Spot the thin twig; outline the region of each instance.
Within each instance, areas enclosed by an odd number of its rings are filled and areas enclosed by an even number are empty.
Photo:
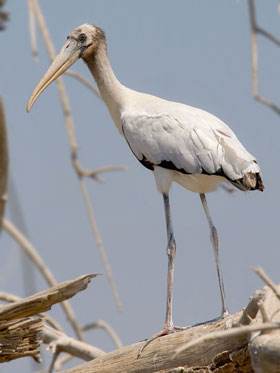
[[[175,353],[173,357],[174,358],[181,353],[186,350],[202,343],[207,342],[214,339],[234,337],[235,336],[239,336],[253,332],[258,331],[271,330],[280,329],[280,322],[276,323],[270,322],[265,323],[258,323],[251,325],[242,326],[230,329],[214,332],[208,333],[185,344],[178,348]]]
[[[124,346],[116,333],[113,329],[108,323],[103,320],[98,320],[97,322],[85,325],[82,329],[83,331],[87,331],[91,329],[100,328],[102,328],[107,332],[114,342],[117,348],[121,348]]]
[[[261,267],[256,267],[252,269],[254,270],[254,272],[270,287],[278,299],[280,300],[280,293],[277,287],[273,282],[265,273]]]
[[[88,192],[84,178],[80,178],[80,185],[85,202],[92,229],[93,230],[97,245],[101,255],[105,268],[106,273],[112,288],[113,293],[117,306],[119,310],[122,310],[122,304],[121,304],[115,284],[113,280],[111,269],[109,264],[102,240],[96,221],[95,217],[94,212],[91,205]]]
[[[86,79],[82,76],[76,72],[75,72],[71,70],[67,70],[64,74],[68,75],[78,80],[93,92],[99,99],[103,101],[97,88]]]
[[[269,107],[278,114],[280,115],[280,107],[265,97],[259,94],[258,87],[258,52],[257,37],[257,33],[259,33],[265,37],[269,40],[280,46],[280,41],[272,35],[258,26],[256,21],[255,0],[249,0],[248,2],[250,23],[251,33],[251,48],[252,68],[251,66],[252,72],[252,85],[253,95],[255,99]]]
[[[57,282],[54,277],[49,268],[45,264],[39,254],[33,246],[25,236],[10,222],[6,219],[3,219],[3,227],[11,237],[17,241],[17,242],[27,255],[37,267],[44,277],[50,286],[56,286]],[[69,302],[65,301],[61,303],[61,305],[65,312],[69,321],[73,328],[79,340],[83,340],[82,332],[78,323],[76,320],[74,312]]]
[[[59,92],[64,115],[71,153],[72,164],[77,173],[81,189],[82,189],[85,202],[91,221],[91,224],[93,231],[104,265],[106,273],[110,283],[117,306],[121,311],[121,304],[117,290],[112,277],[112,273],[98,229],[95,221],[91,204],[89,199],[86,185],[81,175],[81,168],[77,169],[74,161],[77,160],[77,153],[78,147],[75,134],[75,126],[71,114],[71,110],[69,101],[63,81],[60,76],[56,81]],[[40,8],[37,0],[32,0],[33,4],[34,13],[40,29],[51,61],[55,58],[55,51],[46,24],[45,20]]]
[[[63,365],[70,361],[73,357],[72,355],[68,354],[66,354],[56,361],[54,367],[55,371],[60,371]]]
[[[66,335],[46,326],[45,326],[40,333],[43,343],[48,344],[48,348],[53,350],[55,352],[67,352],[73,356],[78,357],[86,361],[88,361],[102,356],[106,354],[105,352],[96,347],[90,345],[84,342],[78,341]]]
[[[79,176],[81,177],[85,177],[92,178],[99,182],[103,182],[103,177],[102,179],[99,175],[100,173],[116,171],[122,171],[128,169],[124,166],[118,165],[106,166],[94,169],[95,170],[87,170],[81,167],[79,162],[78,159],[74,159],[73,162],[75,165],[76,170]]]
[[[7,195],[8,173],[8,143],[5,117],[3,100],[0,94],[0,173],[0,228],[0,232],[2,228],[2,220],[4,216],[5,212],[5,208],[7,199]]]
[[[38,52],[36,34],[35,16],[34,13],[33,4],[32,0],[28,0],[28,7],[29,27],[30,41],[32,53],[34,60],[34,62],[38,62]]]
[[[51,363],[48,370],[48,373],[52,373],[54,369],[55,364],[58,358],[60,352],[54,351],[52,357]]]

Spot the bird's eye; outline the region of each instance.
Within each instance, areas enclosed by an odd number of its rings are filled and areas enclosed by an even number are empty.
[[[78,39],[79,39],[80,42],[85,42],[87,39],[86,35],[83,33],[81,34],[80,34]]]

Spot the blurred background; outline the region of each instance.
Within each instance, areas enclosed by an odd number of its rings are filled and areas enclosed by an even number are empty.
[[[84,23],[94,23],[106,31],[109,58],[116,75],[123,84],[133,89],[201,108],[216,115],[231,127],[246,148],[255,155],[262,169],[265,191],[245,193],[237,191],[233,197],[221,189],[208,195],[208,204],[219,235],[221,261],[227,301],[231,314],[241,310],[255,290],[264,286],[250,268],[260,265],[275,282],[279,282],[279,159],[280,117],[269,108],[255,101],[252,96],[250,29],[247,1],[157,0],[129,1],[61,0],[40,2],[53,41],[58,53],[72,29]],[[162,328],[165,314],[167,261],[166,250],[166,233],[162,198],[156,189],[153,175],[138,162],[115,127],[104,104],[85,87],[72,78],[65,76],[79,145],[79,159],[86,169],[116,164],[126,166],[128,171],[105,173],[103,184],[87,179],[91,201],[123,306],[122,313],[116,307],[106,275],[94,279],[88,289],[70,300],[79,322],[83,324],[103,319],[113,327],[125,345],[144,340]],[[32,57],[28,27],[27,1],[7,1],[5,9],[10,12],[10,20],[5,31],[0,33],[1,52],[0,89],[4,100],[9,139],[10,179],[18,197],[23,217],[19,223],[19,211],[14,209],[15,193],[10,193],[6,214],[16,225],[23,224],[30,239],[59,282],[72,279],[86,273],[104,272],[104,267],[93,236],[77,178],[72,166],[62,110],[56,84],[51,85],[37,102],[29,115],[25,110],[27,100],[50,63],[41,37],[38,32],[39,61],[35,63]],[[209,237],[209,228],[198,196],[174,184],[170,196],[177,250],[174,285],[174,322],[185,327],[220,315],[221,305],[213,252]],[[1,236],[0,289],[23,297],[48,287],[41,275],[4,231]],[[258,40],[260,92],[275,102],[279,102],[279,67],[280,49],[260,36]],[[267,2],[256,1],[258,23],[273,34],[279,35],[278,0]],[[116,347],[101,329],[86,333],[86,341],[108,352]],[[27,358],[0,365],[0,372],[31,371],[37,369]],[[60,306],[56,304],[50,314],[62,324],[69,335],[73,333]],[[80,60],[72,68],[94,82],[85,64]],[[46,362],[51,358],[51,352],[45,352]]]

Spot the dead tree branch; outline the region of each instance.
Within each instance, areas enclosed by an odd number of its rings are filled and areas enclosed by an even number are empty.
[[[104,263],[106,273],[110,283],[117,306],[121,310],[122,306],[119,297],[113,278],[111,270],[100,234],[97,225],[91,203],[88,197],[88,193],[85,181],[84,180],[84,176],[88,176],[88,171],[83,169],[77,161],[78,157],[77,153],[78,149],[75,133],[75,128],[71,112],[70,104],[62,78],[60,77],[56,80],[63,110],[71,154],[72,164],[76,171],[89,217],[98,248]],[[55,58],[55,51],[46,24],[45,20],[40,8],[37,0],[32,0],[32,10],[34,13],[41,33],[44,40],[49,57],[51,61]]]
[[[100,321],[86,325],[83,327],[82,328],[83,331],[87,331],[93,329],[101,328],[105,330],[112,339],[118,349],[123,347],[123,345],[120,339],[116,333],[113,329],[108,323],[103,320],[98,320]]]
[[[66,352],[72,356],[77,357],[83,360],[88,361],[92,360],[105,355],[105,352],[95,347],[83,342],[74,339],[66,335],[51,328],[45,326],[40,333],[43,343],[48,344],[48,348],[52,350],[54,353],[58,354],[62,352]]]
[[[132,373],[173,372],[182,372],[189,373],[196,371],[224,373],[240,371],[253,372],[253,366],[256,372],[278,372],[272,368],[280,365],[280,324],[279,301],[273,290],[267,286],[256,292],[244,310],[224,319],[190,328],[184,331],[158,338],[146,347],[139,359],[137,359],[138,352],[143,342],[128,346],[105,355],[95,360],[65,371],[65,373],[91,373],[100,372],[102,366],[102,373],[120,373],[126,371]],[[277,290],[280,291],[280,286],[276,286]],[[262,371],[260,367],[265,367]]]
[[[56,286],[33,295],[27,298],[17,300],[11,304],[0,306],[0,362],[4,362],[19,358],[26,356],[36,357],[39,353],[38,348],[44,335],[38,334],[44,330],[44,318],[34,316],[50,309],[55,304],[70,298],[79,292],[87,288],[88,284],[95,275],[85,275],[73,280],[64,282]],[[61,339],[64,334],[54,330],[53,333],[58,333]],[[96,351],[96,355],[101,356],[100,350],[98,355]]]
[[[258,83],[258,54],[257,33],[265,37],[280,47],[280,40],[275,37],[271,34],[258,26],[256,21],[255,0],[248,0],[249,14],[250,19],[251,37],[251,47],[252,69],[252,85],[253,95],[255,99],[269,107],[278,114],[280,115],[280,107],[265,97],[259,94]]]

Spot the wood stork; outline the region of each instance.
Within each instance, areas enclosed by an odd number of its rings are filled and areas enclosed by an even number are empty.
[[[174,326],[172,318],[172,297],[174,262],[176,249],[169,204],[169,191],[173,181],[194,192],[199,193],[203,208],[207,218],[210,229],[210,237],[214,251],[220,291],[222,302],[222,318],[228,314],[225,299],[223,283],[219,260],[217,231],[212,221],[204,193],[215,190],[220,183],[227,182],[244,191],[264,189],[261,177],[260,169],[255,159],[243,146],[229,127],[214,115],[199,109],[132,90],[122,85],[115,76],[110,64],[107,54],[107,46],[104,32],[96,25],[84,24],[70,32],[66,43],[45,74],[33,92],[27,106],[28,113],[40,94],[56,79],[81,57],[85,61],[97,84],[101,95],[119,132],[125,139],[134,155],[143,165],[154,173],[157,189],[163,196],[167,233],[168,274],[166,316],[163,329],[149,340],[143,347],[159,336],[170,333],[180,328]]]

